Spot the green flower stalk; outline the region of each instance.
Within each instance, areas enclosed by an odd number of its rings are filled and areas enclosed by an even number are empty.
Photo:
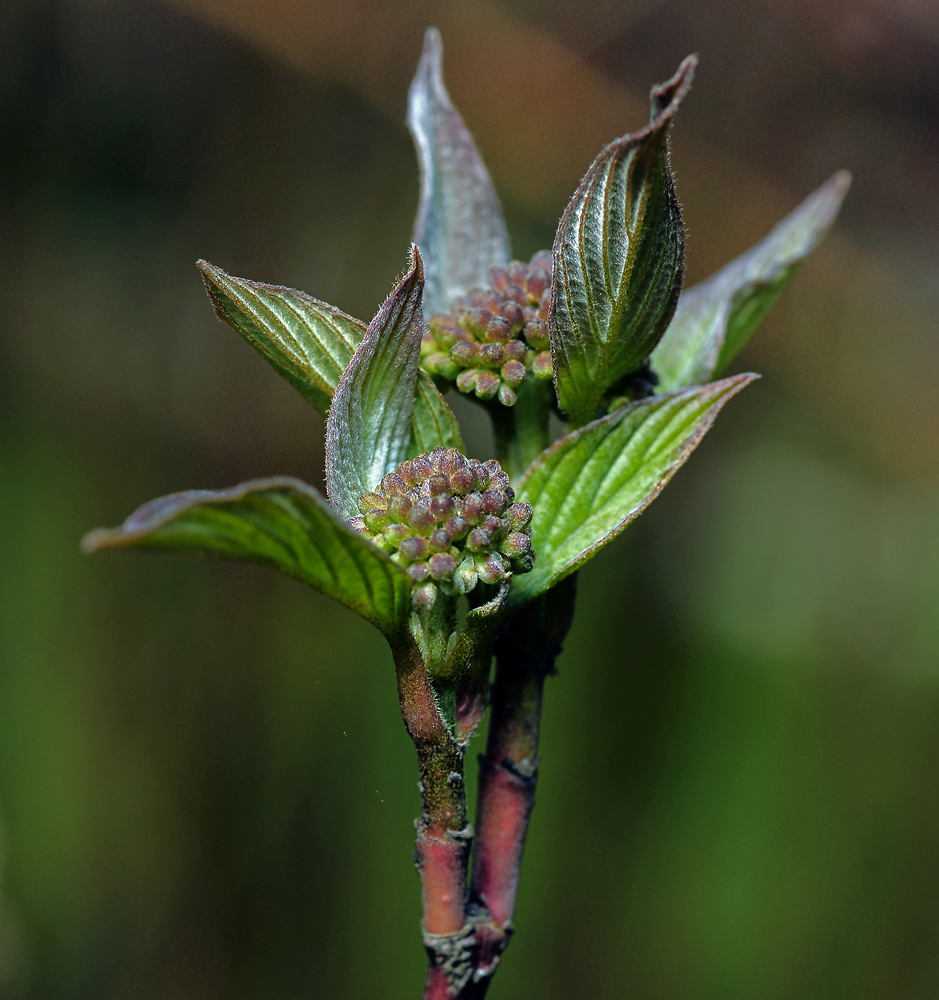
[[[318,409],[326,414],[326,497],[288,476],[251,481],[227,490],[181,492],[147,503],[116,529],[91,532],[83,547],[165,549],[212,554],[269,565],[342,602],[381,630],[393,652],[402,717],[417,751],[422,806],[415,850],[423,901],[423,940],[429,961],[424,1000],[483,998],[511,934],[523,849],[536,786],[542,693],[572,620],[577,570],[642,512],[694,450],[726,402],[757,376],[720,377],[834,220],[851,178],[838,172],[755,247],[700,285],[683,292],[684,232],[669,161],[668,130],[690,86],[696,60],[689,56],[672,79],[652,90],[650,123],[606,146],[588,169],[561,218],[553,248],[524,263],[513,261],[499,202],[481,158],[442,81],[440,36],[431,28],[410,92],[408,118],[421,165],[421,195],[407,269],[369,324],[297,290],[235,278],[203,260],[198,263],[215,311]],[[473,396],[493,422],[496,456],[467,457],[457,421],[441,393],[452,389]],[[493,712],[481,769],[472,878],[467,865],[474,840],[464,788],[463,754],[489,703]],[[551,442],[551,412],[568,424],[562,436]]]

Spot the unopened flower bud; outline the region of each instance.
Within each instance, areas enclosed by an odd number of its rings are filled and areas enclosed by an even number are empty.
[[[408,517],[408,522],[415,531],[420,534],[427,534],[435,528],[436,524],[436,520],[429,508],[429,505],[425,506],[423,501],[419,501],[413,508]]]
[[[443,494],[432,497],[430,508],[432,514],[438,522],[444,521],[454,513],[454,502],[449,494]]]
[[[415,606],[420,610],[427,611],[431,609],[436,601],[437,593],[437,588],[435,584],[431,583],[426,583],[415,590],[412,599]]]
[[[549,379],[553,377],[553,367],[551,353],[547,350],[536,355],[532,365],[532,372],[536,379]]]
[[[388,522],[388,513],[386,509],[382,508],[372,508],[364,513],[364,522],[368,529],[374,532],[381,532]]]
[[[383,530],[383,538],[395,548],[399,548],[404,541],[411,538],[411,529],[409,525],[401,523],[388,524]]]
[[[524,335],[528,343],[537,351],[543,351],[548,349],[550,342],[547,322],[537,317],[528,322],[524,329]]]
[[[518,397],[517,391],[503,381],[499,386],[498,399],[505,407],[511,407],[516,404]]]
[[[387,502],[387,508],[389,515],[393,517],[398,521],[402,522],[406,520],[414,504],[405,493],[394,493],[389,498]]]
[[[493,288],[498,291],[502,291],[508,283],[508,277],[506,269],[502,267],[493,267],[490,271],[490,281]]]
[[[457,387],[460,392],[468,393],[474,391],[480,371],[474,368],[463,371],[457,378],[456,383]]]
[[[476,552],[481,552],[488,549],[491,544],[491,533],[485,529],[480,527],[472,530],[467,537],[466,545],[469,550]]]
[[[450,492],[451,486],[448,476],[435,473],[428,477],[426,484],[427,493],[432,497]]]
[[[474,492],[466,496],[464,502],[464,513],[463,515],[470,525],[477,525],[485,514],[485,509],[483,499],[481,494]]]
[[[531,550],[531,544],[530,537],[526,534],[522,532],[510,532],[500,546],[500,551],[509,558],[514,560],[516,558],[527,555]]]
[[[465,593],[469,593],[476,587],[478,580],[478,574],[476,569],[475,558],[472,554],[467,553],[459,565],[454,576],[454,583],[459,592]]]
[[[504,359],[504,349],[502,343],[485,343],[479,349],[479,362],[482,366],[490,369],[500,367]],[[477,392],[478,390],[478,381],[477,383]]]
[[[438,553],[430,557],[429,562],[430,574],[436,581],[448,580],[452,577],[457,567],[456,560],[450,555],[446,553]]]
[[[372,509],[385,507],[385,498],[381,494],[373,492],[367,492],[359,498],[358,504],[360,511],[363,515],[368,511]]]
[[[475,562],[479,579],[486,583],[494,584],[502,580],[508,570],[503,557],[497,552],[491,552],[487,554],[477,554]]]
[[[516,502],[509,508],[508,515],[513,531],[522,531],[530,525],[533,514],[533,508],[526,502]]]
[[[509,387],[515,388],[525,381],[527,373],[525,366],[519,360],[509,360],[502,366],[501,373],[501,377],[504,383],[507,383]]]
[[[486,340],[492,342],[504,342],[509,340],[511,333],[511,325],[507,319],[500,315],[495,315],[488,324],[485,336]]]
[[[490,371],[486,370],[481,371],[477,370],[478,374],[475,383],[475,393],[478,398],[485,399],[489,399],[496,395],[500,382],[499,376]]]
[[[470,529],[469,523],[465,517],[457,515],[447,520],[443,525],[443,529],[447,534],[451,543],[460,540],[466,536]]]
[[[428,542],[430,551],[435,552],[443,552],[450,548],[451,541],[449,535],[444,529],[438,528],[429,537]]]
[[[479,352],[479,346],[475,343],[465,342],[461,341],[453,345],[450,352],[450,358],[456,363],[464,368],[469,368],[476,364]]]
[[[419,536],[414,536],[402,541],[399,547],[399,552],[402,559],[409,562],[415,562],[425,558],[429,549],[429,544],[426,538]]]
[[[488,515],[501,515],[506,509],[508,505],[507,498],[503,491],[490,489],[483,496],[483,507]]]
[[[540,268],[529,268],[527,280],[525,286],[525,290],[530,300],[537,303],[540,299],[541,295],[550,284],[550,278],[547,272]]]
[[[473,490],[475,485],[475,476],[471,468],[465,466],[456,470],[450,475],[451,485],[455,494],[464,496]]]
[[[509,323],[513,333],[519,330],[525,325],[526,319],[524,311],[519,303],[512,298],[507,298],[501,310],[502,315]],[[516,289],[519,296],[524,297],[524,293],[520,289]]]
[[[387,499],[392,495],[403,494],[407,492],[408,486],[400,475],[396,472],[392,472],[383,477],[381,484],[381,492]]]

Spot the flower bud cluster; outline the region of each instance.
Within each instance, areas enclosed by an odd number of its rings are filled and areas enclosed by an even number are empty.
[[[438,449],[401,464],[396,471],[385,476],[376,491],[364,493],[358,502],[362,515],[349,520],[351,525],[405,567],[414,584],[413,602],[418,610],[432,608],[439,590],[450,596],[472,591],[478,583],[497,584],[511,572],[529,572],[535,557],[530,540],[532,509],[528,503],[516,502],[507,475],[495,459],[484,463],[468,459],[455,449]]]
[[[517,389],[527,378],[550,379],[553,373],[547,324],[550,301],[552,258],[550,252],[542,251],[533,256],[529,264],[516,261],[503,268],[494,268],[491,273],[492,288],[473,289],[450,305],[450,314],[436,314],[430,318],[422,347],[422,365],[429,374],[455,381],[460,392],[473,393],[480,399],[497,398],[503,405],[513,406],[517,399]]]

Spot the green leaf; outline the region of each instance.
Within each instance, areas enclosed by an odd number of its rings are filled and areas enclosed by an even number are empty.
[[[796,273],[805,257],[819,245],[836,217],[851,182],[851,175],[840,170],[771,231],[762,241],[709,278],[681,295],[673,320],[652,356],[652,366],[663,390],[704,383],[727,366],[746,344]]]
[[[576,428],[594,419],[602,396],[614,383],[644,362],[664,332],[676,307],[683,273],[684,236],[681,215],[668,160],[667,138],[669,125],[691,82],[697,58],[687,57],[672,80],[652,90],[652,123],[640,131],[620,138],[603,150],[588,170],[561,219],[554,245],[554,280],[549,324],[559,404]]]
[[[412,416],[424,327],[422,305],[424,279],[421,252],[412,244],[410,269],[385,301],[371,323],[337,386],[327,420],[326,449],[326,470],[329,499],[339,513],[348,518],[359,515],[358,500],[363,493],[375,489],[384,475],[393,470],[405,459],[412,434]]]
[[[465,454],[465,447],[456,418],[430,377],[424,371],[419,370],[413,407],[411,440],[406,457],[410,458],[420,454],[427,453],[439,446],[456,449]]]
[[[411,583],[403,569],[339,518],[323,497],[311,486],[286,476],[252,481],[221,491],[195,490],[159,498],[141,507],[117,529],[99,529],[86,536],[82,544],[85,551],[128,548],[165,549],[215,555],[269,565],[336,599],[378,627],[391,641],[398,637],[406,625],[411,609]]]
[[[421,175],[421,189],[414,239],[424,255],[426,272],[425,315],[445,312],[452,300],[472,288],[489,286],[489,269],[507,264],[510,256],[509,241],[499,202],[484,163],[460,115],[451,102],[442,79],[442,44],[439,32],[432,27],[426,31],[423,52],[409,94],[407,121],[418,153]]]
[[[328,411],[331,398],[347,365],[365,333],[366,325],[336,308],[294,289],[264,284],[230,276],[219,268],[205,261],[198,261],[198,266],[219,318],[230,325],[282,375],[297,388],[324,414]]]
[[[199,261],[198,265],[219,318],[230,325],[282,375],[325,415],[328,411],[336,386],[365,334],[366,324],[334,307],[297,290],[265,284],[231,276],[209,262]],[[439,445],[464,450],[457,420],[428,375],[420,372],[413,412],[413,454],[430,451]]]
[[[532,572],[513,577],[509,603],[516,606],[547,590],[574,571],[620,533],[649,504],[696,447],[726,401],[756,377],[748,373],[698,388],[686,389],[632,403],[560,439],[533,464],[522,483],[518,498],[533,505],[532,542],[537,555]]]

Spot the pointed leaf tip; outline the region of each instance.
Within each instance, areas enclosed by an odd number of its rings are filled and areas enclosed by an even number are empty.
[[[650,122],[654,124],[659,117],[667,113],[671,117],[685,97],[692,83],[699,59],[697,54],[691,54],[682,61],[673,77],[661,84],[654,86],[650,93]]]
[[[688,57],[671,80],[652,90],[652,121],[641,130],[613,141],[593,162],[566,209],[553,246],[554,272],[549,323],[558,400],[575,428],[596,418],[599,403],[609,388],[646,360],[670,322],[678,299],[683,272],[684,230],[667,156],[667,129],[691,83],[696,59]]]
[[[83,551],[136,548],[209,554],[267,565],[295,578],[339,601],[377,626],[392,642],[406,625],[411,610],[411,582],[402,568],[338,517],[316,489],[289,476],[250,481],[222,491],[195,490],[165,496],[142,506],[118,528],[93,531],[82,540]]]
[[[519,489],[519,499],[533,505],[532,542],[538,556],[532,572],[513,578],[508,604],[517,606],[550,589],[584,563],[624,530],[653,500],[702,439],[724,404],[758,376],[745,374],[700,387],[682,390],[632,403],[565,436],[544,452],[529,469]]]
[[[745,346],[792,279],[805,259],[822,241],[836,218],[851,183],[851,174],[841,169],[808,197],[761,241],[706,280],[681,294],[673,319],[652,357],[652,367],[659,377],[662,390],[704,383],[723,370]]]
[[[347,519],[358,515],[358,499],[364,493],[375,488],[385,474],[393,470],[405,459],[412,434],[412,418],[424,324],[422,302],[424,275],[422,256],[417,246],[411,245],[409,269],[382,305],[371,323],[337,386],[327,420],[326,463],[329,500],[337,511]]]
[[[413,241],[422,247],[426,263],[425,307],[428,316],[445,311],[451,301],[473,287],[488,285],[490,268],[507,264],[510,256],[508,236],[499,201],[480,153],[448,94],[442,76],[442,39],[436,28],[429,28],[425,34],[424,47],[409,93],[407,122],[415,143],[421,173],[420,196]]]

